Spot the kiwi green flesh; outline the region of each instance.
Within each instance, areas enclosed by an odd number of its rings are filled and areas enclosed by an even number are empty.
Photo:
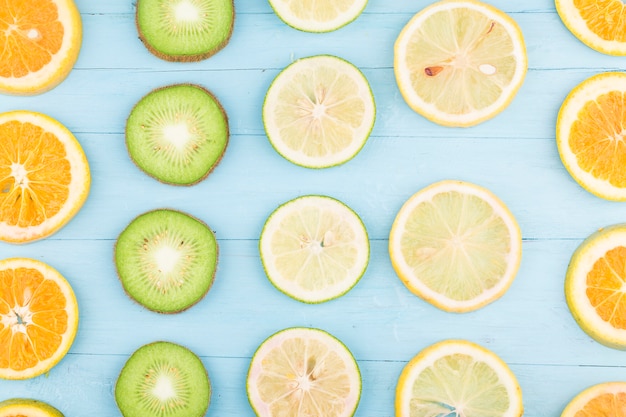
[[[228,121],[225,112],[216,98],[206,89],[194,84],[176,84],[156,89],[142,98],[131,111],[126,126],[126,144],[131,159],[144,172],[162,182],[175,185],[192,185],[204,179],[220,161],[228,143],[229,135]]]
[[[168,209],[160,209],[145,213],[137,217],[122,231],[115,245],[115,262],[119,278],[126,293],[138,303],[151,310],[163,313],[175,313],[187,309],[201,300],[211,287],[217,266],[218,252],[217,242],[213,233],[203,222],[185,213]]]
[[[131,355],[122,369],[115,385],[115,400],[123,416],[128,417],[199,417],[204,416],[209,406],[211,394],[211,384],[205,368],[200,359],[190,350],[180,345],[169,342],[159,341],[142,346]]]
[[[235,14],[233,0],[137,0],[136,23],[140,39],[151,53],[164,60],[181,62],[188,61],[196,61],[208,58],[226,46],[232,34]]]

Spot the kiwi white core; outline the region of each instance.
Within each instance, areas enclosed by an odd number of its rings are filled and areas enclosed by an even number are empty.
[[[199,20],[199,11],[196,5],[193,4],[189,1],[182,1],[175,5],[174,4],[175,17],[177,21],[184,22],[195,22]]]
[[[175,249],[169,246],[163,246],[154,251],[154,260],[160,272],[165,275],[172,273],[175,270],[181,259],[181,253]]]
[[[163,137],[165,141],[171,144],[179,151],[183,152],[189,142],[193,140],[193,136],[190,131],[186,123],[177,123],[163,126]]]
[[[176,392],[173,385],[171,380],[167,377],[163,376],[159,376],[151,393],[160,400],[165,401],[176,396]]]

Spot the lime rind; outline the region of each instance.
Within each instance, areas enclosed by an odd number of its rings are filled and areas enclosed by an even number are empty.
[[[365,273],[369,262],[370,251],[368,234],[364,223],[355,211],[342,202],[332,197],[317,195],[306,195],[298,197],[280,205],[268,217],[262,230],[259,241],[259,252],[265,273],[272,285],[282,293],[300,302],[312,304],[322,303],[339,298],[356,286]],[[297,275],[307,268],[310,262],[322,264],[330,262],[334,265],[339,262],[333,251],[335,242],[323,247],[327,236],[338,243],[340,247],[350,247],[352,261],[349,267],[342,265],[346,272],[342,279],[334,280],[338,275],[325,276],[323,282],[317,279],[318,273],[313,278],[315,289],[307,288],[311,283],[304,278],[300,281],[290,275],[285,275],[286,265],[279,266],[280,258],[286,253],[276,253],[272,246],[275,236],[280,233],[289,240],[287,244],[302,256],[294,258],[301,263],[289,266],[288,270],[298,270]],[[314,212],[319,222],[316,226],[317,231],[306,230],[309,225],[304,222],[304,212]],[[332,213],[334,224],[321,227],[323,213]],[[295,224],[289,220],[296,220],[297,227],[305,232],[300,234],[295,231],[280,226],[288,221],[291,227]],[[295,251],[289,251],[286,255],[293,255]],[[353,240],[345,240],[348,235]]]
[[[291,8],[292,4],[297,3],[297,7],[301,9],[304,2],[300,0],[296,1],[280,0],[269,0],[270,5],[275,13],[284,23],[293,28],[301,31],[315,33],[325,33],[335,31],[349,24],[358,18],[364,10],[369,0],[354,0],[348,9],[339,12],[334,19],[323,20],[311,18],[311,19],[300,18]],[[309,10],[311,15],[324,15],[319,9]],[[325,2],[331,7],[339,7],[339,4],[333,4],[333,2]],[[324,4],[322,1],[314,4]]]
[[[264,99],[262,114],[265,131],[270,143],[277,153],[287,160],[302,167],[315,169],[328,168],[344,164],[354,158],[366,144],[376,121],[376,105],[371,87],[366,77],[356,66],[344,59],[331,55],[318,55],[298,59],[287,66],[272,81]],[[302,111],[301,103],[304,103],[307,110],[304,116],[300,113],[288,115],[296,122],[306,119],[318,121],[331,119],[327,116],[321,117],[315,114],[316,108],[323,108],[320,97],[330,97],[329,91],[338,77],[345,77],[342,88],[345,89],[345,83],[350,82],[356,94],[349,97],[358,99],[359,103],[355,108],[362,109],[358,125],[353,128],[354,120],[342,120],[336,113],[333,117],[333,123],[340,125],[343,132],[348,132],[341,139],[350,138],[350,144],[338,146],[336,140],[322,140],[322,145],[315,146],[320,155],[313,155],[302,150],[307,146],[301,139],[305,136],[299,131],[296,140],[285,137],[282,132],[284,126],[275,118],[280,106],[281,116],[285,117],[285,109],[289,107]],[[336,75],[331,84],[323,84],[316,79],[326,77],[329,71]],[[287,102],[284,97],[297,96],[299,101],[295,103]],[[296,94],[286,95],[289,89],[296,90]],[[293,126],[289,126],[290,133],[294,135]],[[338,105],[344,105],[345,96]],[[329,150],[330,147],[341,148],[338,150]]]

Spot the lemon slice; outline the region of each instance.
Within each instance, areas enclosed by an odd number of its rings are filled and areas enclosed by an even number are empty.
[[[279,290],[293,298],[306,303],[319,303],[339,297],[351,289],[362,277],[367,267],[369,259],[369,242],[366,228],[357,214],[343,203],[330,197],[310,195],[299,197],[280,206],[268,217],[260,237],[260,256],[268,278]]]
[[[401,208],[395,219],[390,233],[389,248],[392,265],[403,282],[412,292],[445,311],[464,312],[477,309],[499,298],[508,288],[516,275],[521,259],[521,232],[515,219],[504,203],[488,190],[473,184],[457,181],[443,181],[431,185],[413,195]]]
[[[584,417],[588,416],[619,417],[623,417],[626,409],[626,382],[605,382],[590,387],[582,391],[573,399],[570,402],[562,412],[561,417]]]
[[[342,164],[353,158],[365,144],[373,127],[375,119],[375,105],[374,98],[367,79],[354,65],[340,58],[327,55],[320,55],[297,60],[279,73],[272,83],[266,95],[263,107],[263,121],[267,135],[273,147],[285,158],[295,164],[311,168],[323,168]]]
[[[0,417],[63,417],[63,414],[56,408],[44,402],[37,400],[22,398],[13,398],[0,402]]]
[[[583,188],[601,198],[618,201],[626,201],[626,147],[624,147],[624,119],[626,112],[626,73],[601,73],[588,78],[572,90],[564,101],[558,115],[556,127],[556,140],[561,159],[569,173]]]
[[[353,415],[359,403],[361,391],[361,378],[358,366],[353,356],[346,346],[336,338],[323,330],[310,328],[289,328],[278,332],[266,339],[259,347],[252,358],[247,377],[247,392],[249,401],[256,415],[260,417],[282,416],[297,417],[317,416],[332,417],[348,417]]]
[[[527,70],[527,57],[522,33],[515,21],[503,12],[491,6],[475,0],[443,0],[426,7],[412,18],[401,32],[396,41],[394,67],[397,82],[404,99],[411,108],[428,119],[442,125],[465,127],[475,125],[493,117],[506,108],[522,84]]]
[[[367,0],[268,0],[276,15],[287,24],[292,27],[299,30],[309,32],[330,32],[340,28],[355,20],[362,12],[367,4]]]
[[[588,237],[574,252],[567,270],[565,282],[565,294],[567,303],[573,316],[581,328],[589,335],[597,341],[603,344],[614,348],[626,350],[626,298],[624,297],[626,277],[624,262],[626,258],[626,224],[619,224],[602,229]]]
[[[626,11],[622,0],[556,0],[555,5],[558,13],[565,26],[581,41],[588,46],[600,52],[611,55],[626,56],[626,28],[624,24],[626,17]]]
[[[489,417],[520,417],[523,413],[523,406],[521,389],[515,376],[504,362],[492,352],[471,342],[460,340],[447,340],[435,344],[423,350],[406,365],[399,378],[396,393],[396,417],[442,416]]]

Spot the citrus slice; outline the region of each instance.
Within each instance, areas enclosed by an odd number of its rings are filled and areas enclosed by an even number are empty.
[[[605,382],[593,386],[586,389],[581,392],[573,399],[570,402],[562,412],[561,417],[585,417],[589,416],[616,417],[623,417],[626,413],[626,382]]]
[[[626,27],[624,23],[626,19],[626,11],[623,1],[619,0],[556,0],[555,3],[557,12],[565,25],[580,41],[597,51],[612,55],[626,55]]]
[[[598,342],[614,348],[626,350],[626,228],[626,224],[619,224],[602,229],[588,237],[576,250],[573,254],[567,270],[565,282],[565,294],[567,303],[575,320],[584,331]]]
[[[269,0],[271,6],[278,17],[288,25],[299,30],[309,32],[330,32],[340,28],[355,20],[362,12],[367,4],[367,0]]]
[[[527,57],[523,35],[515,21],[503,12],[491,6],[475,0],[442,0],[434,3],[416,14],[402,30],[395,43],[394,71],[399,88],[408,105],[415,111],[428,119],[441,125],[463,127],[472,126],[491,118],[506,108],[522,85],[527,69]]]
[[[353,158],[366,143],[375,122],[375,102],[369,83],[363,74],[352,64],[340,58],[327,55],[320,55],[300,59],[285,68],[273,81],[266,95],[263,107],[263,121],[268,138],[277,152],[292,163],[309,168],[324,168],[341,164]]]
[[[521,232],[515,219],[504,203],[488,190],[473,184],[459,181],[441,181],[425,188],[415,194],[402,206],[392,225],[389,241],[389,249],[392,265],[404,284],[415,294],[445,311],[460,312],[475,310],[501,297],[511,284],[517,272],[521,259]]]
[[[78,323],[78,307],[74,293],[70,285],[60,273],[48,265],[36,260],[24,258],[11,258],[0,261],[0,379],[28,379],[42,374],[48,371],[60,361],[68,351],[76,335]]]
[[[64,417],[60,411],[48,404],[42,401],[22,398],[13,398],[0,402],[0,417]]]
[[[43,114],[26,111],[15,111],[0,114],[0,135],[3,139],[0,149],[0,240],[15,243],[23,243],[47,237],[65,225],[79,210],[86,200],[90,186],[90,172],[86,157],[80,145],[71,132],[57,121]]]
[[[626,144],[623,138],[626,133],[623,127],[626,121],[626,73],[601,73],[593,76],[584,81],[572,90],[564,101],[559,112],[556,125],[556,140],[561,160],[570,174],[583,188],[597,196],[609,200],[626,201]]]
[[[366,228],[357,214],[343,203],[330,197],[310,195],[299,197],[280,206],[270,215],[265,224],[260,237],[260,255],[266,274],[274,286],[284,293],[297,300],[308,303],[319,303],[339,297],[354,287],[363,275],[367,267],[369,259],[369,242]]]
[[[260,417],[288,416],[293,417],[317,416],[334,417],[348,417],[354,414],[359,403],[361,390],[361,378],[358,366],[352,354],[345,345],[333,336],[323,330],[310,328],[289,328],[278,332],[266,339],[259,347],[252,358],[247,377],[247,392],[249,401],[256,415]]]
[[[82,27],[80,14],[72,0],[4,0],[0,13],[0,31],[3,35],[0,42],[0,92],[18,95],[30,95],[39,94],[49,90],[61,83],[68,76],[76,61],[82,44]]]
[[[520,417],[523,413],[522,393],[516,378],[505,362],[492,352],[476,344],[462,340],[446,340],[430,346],[423,350],[406,365],[399,378],[396,391],[396,417],[438,416],[493,417]]]

